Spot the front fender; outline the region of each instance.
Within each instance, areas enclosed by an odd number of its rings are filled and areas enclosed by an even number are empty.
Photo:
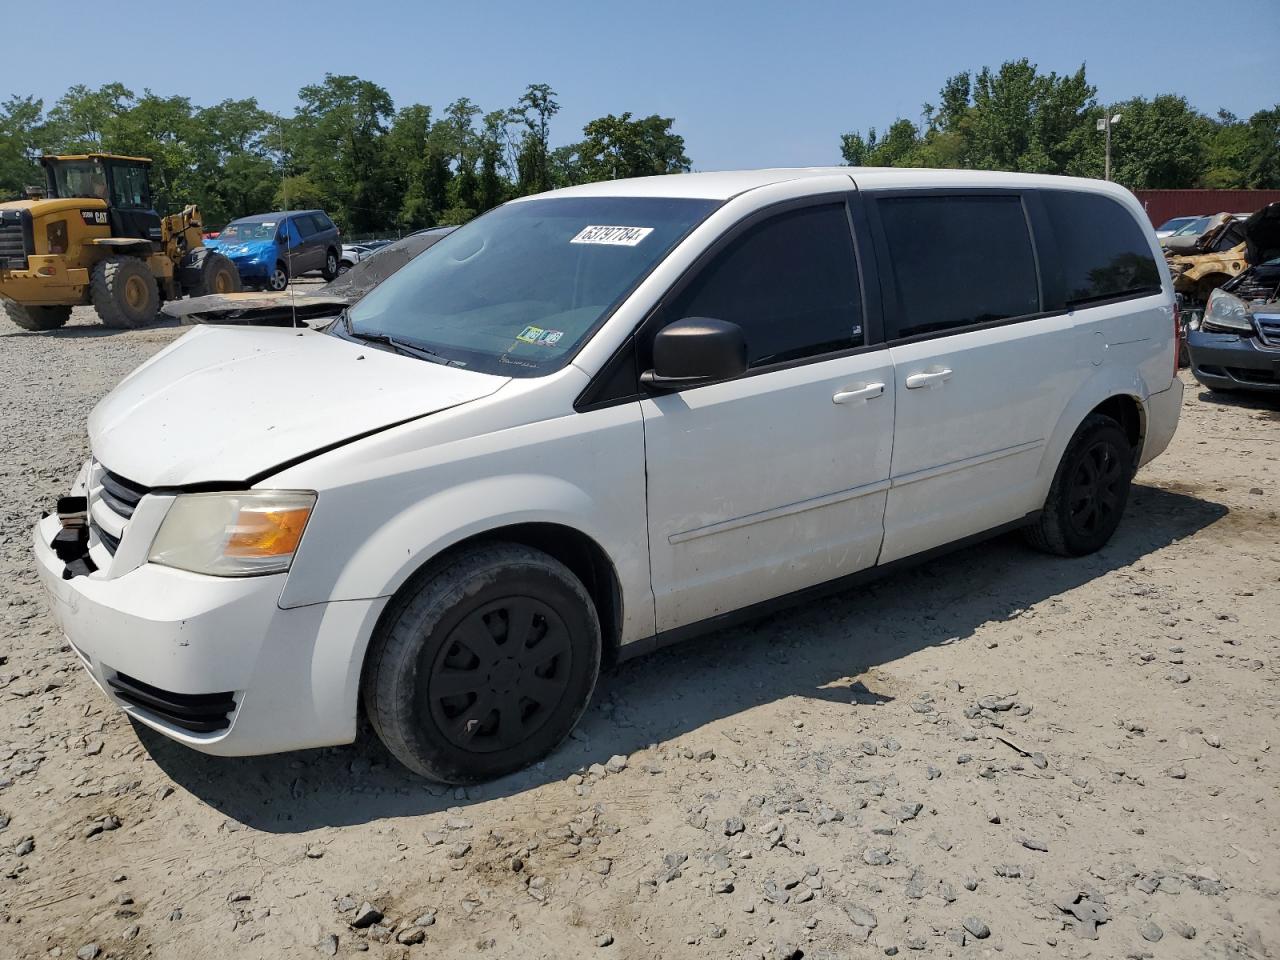
[[[332,600],[379,597],[394,594],[421,566],[455,544],[501,527],[533,522],[552,523],[571,528],[600,543],[601,532],[590,528],[589,518],[594,507],[586,491],[561,478],[535,475],[510,475],[484,478],[440,491],[421,500],[377,527],[355,548],[330,584],[312,575],[305,560],[308,553],[352,548],[339,527],[323,527],[314,543],[308,529],[305,550],[299,551],[296,576],[291,575],[280,600],[285,607]],[[519,505],[519,509],[503,510],[503,504]]]

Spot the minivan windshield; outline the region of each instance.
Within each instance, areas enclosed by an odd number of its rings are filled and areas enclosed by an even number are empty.
[[[257,240],[271,240],[276,234],[276,221],[241,220],[233,222],[225,227],[218,236],[219,241],[230,243],[240,243]]]
[[[450,364],[508,376],[540,376],[562,366],[594,330],[671,249],[719,204],[712,200],[636,197],[555,197],[512,202],[485,214],[436,243],[350,309],[344,331],[356,337],[387,338],[422,349]]]

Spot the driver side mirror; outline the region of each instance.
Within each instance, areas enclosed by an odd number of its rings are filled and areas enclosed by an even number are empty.
[[[653,344],[653,369],[641,373],[640,382],[646,387],[658,390],[672,390],[733,379],[743,374],[747,368],[747,348],[743,331],[737,324],[717,319],[693,317],[675,321],[658,331]]]

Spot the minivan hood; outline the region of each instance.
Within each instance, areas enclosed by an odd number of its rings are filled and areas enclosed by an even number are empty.
[[[219,251],[234,259],[238,258],[262,256],[268,254],[274,254],[275,244],[273,240],[268,239],[234,243],[223,242],[218,245]]]
[[[115,474],[147,487],[247,482],[276,468],[347,440],[490,395],[506,383],[508,378],[443,366],[309,330],[204,326],[193,330],[135,370],[97,405],[89,417],[90,442],[95,458]]]

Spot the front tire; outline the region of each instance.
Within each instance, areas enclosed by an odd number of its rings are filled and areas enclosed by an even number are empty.
[[[156,280],[145,262],[134,257],[112,257],[98,263],[93,270],[91,282],[91,299],[101,321],[105,326],[120,329],[135,329],[154,321],[159,310],[161,300]]]
[[[266,284],[266,288],[275,292],[281,292],[288,288],[289,278],[288,272],[282,261],[277,263],[268,277]]]
[[[201,264],[199,282],[189,293],[193,297],[215,294],[226,294],[240,291],[243,287],[237,267],[227,256],[210,250],[205,256]]]
[[[326,252],[325,264],[322,270],[322,276],[326,281],[330,281],[336,278],[339,274],[339,259],[338,254],[331,249]]]
[[[588,705],[599,671],[602,639],[596,609],[582,584],[564,565],[540,551],[519,545],[498,543],[470,547],[430,565],[393,600],[370,645],[362,679],[363,702],[372,725],[388,749],[411,770],[433,779],[461,785],[486,781],[526,767],[550,753],[569,734]]]
[[[1039,520],[1026,530],[1027,540],[1039,550],[1063,556],[1082,556],[1096,551],[1108,542],[1122,519],[1134,471],[1134,452],[1124,431],[1113,418],[1092,413],[1084,420],[1069,443],[1056,473]]]
[[[0,297],[0,306],[7,317],[20,328],[31,331],[48,331],[62,327],[68,322],[71,312],[71,306],[51,306],[23,305]]]

